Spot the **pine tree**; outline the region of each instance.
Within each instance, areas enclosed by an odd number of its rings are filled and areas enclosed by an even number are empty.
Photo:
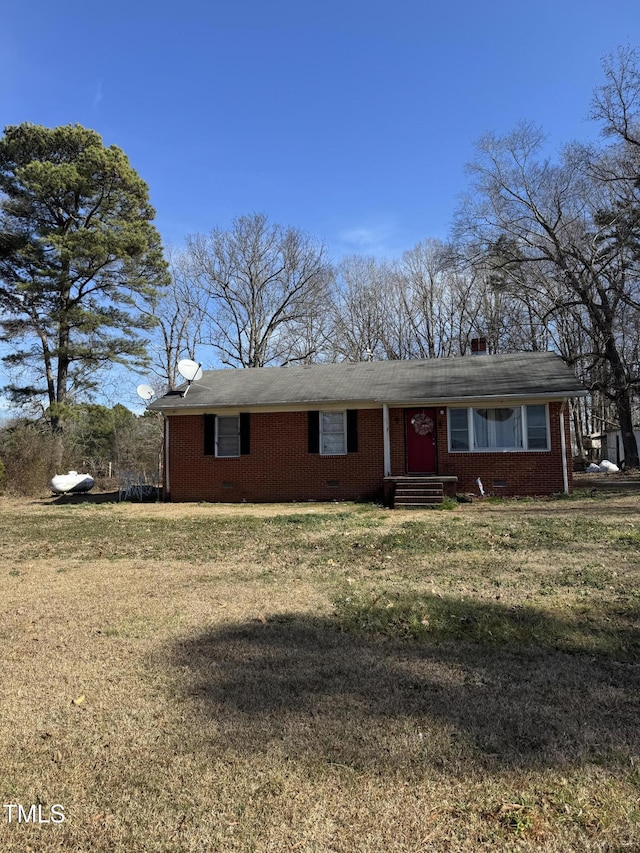
[[[7,127],[0,141],[0,300],[2,341],[13,348],[2,360],[24,380],[22,385],[13,384],[7,389],[15,402],[43,401],[53,431],[62,429],[65,405],[93,390],[99,370],[110,363],[143,363],[146,354],[144,333],[154,321],[139,309],[165,284],[166,268],[159,235],[152,223],[155,213],[149,202],[147,186],[117,146],[105,147],[98,133],[75,124],[50,129],[28,123]]]

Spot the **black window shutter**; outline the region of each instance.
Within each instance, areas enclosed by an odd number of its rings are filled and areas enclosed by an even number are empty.
[[[206,414],[203,416],[204,428],[204,455],[211,455],[215,456],[216,451],[215,444],[215,420],[216,416],[213,414]]]
[[[319,411],[308,411],[308,453],[319,453],[320,449],[320,425],[319,421],[320,415]]]
[[[239,419],[240,433],[240,451],[241,455],[248,455],[250,452],[250,413],[240,413]]]
[[[347,453],[353,453],[358,451],[358,429],[357,425],[358,417],[358,410],[347,410]]]

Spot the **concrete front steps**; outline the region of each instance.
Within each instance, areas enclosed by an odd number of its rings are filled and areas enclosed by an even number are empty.
[[[442,481],[432,477],[409,477],[396,479],[393,505],[398,508],[411,507],[424,507],[442,504],[444,497],[444,485]]]
[[[385,504],[390,507],[418,507],[427,507],[442,504],[445,497],[452,498],[456,496],[458,487],[458,477],[453,475],[425,474],[421,475],[409,475],[389,476],[384,478],[384,494]]]

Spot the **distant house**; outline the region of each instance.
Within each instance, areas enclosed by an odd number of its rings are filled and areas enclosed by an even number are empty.
[[[168,500],[226,502],[384,499],[388,504],[427,503],[441,499],[442,494],[479,493],[479,479],[486,494],[527,495],[569,492],[572,485],[571,452],[567,400],[587,393],[570,369],[553,353],[535,352],[501,355],[477,355],[445,359],[323,364],[304,366],[208,371],[184,393],[184,387],[155,401],[150,408],[162,412],[165,419],[165,495]]]

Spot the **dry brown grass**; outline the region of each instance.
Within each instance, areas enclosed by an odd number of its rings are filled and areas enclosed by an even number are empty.
[[[395,512],[367,506],[321,505],[255,506],[68,504],[58,501],[0,501],[0,638],[2,642],[0,761],[3,803],[64,804],[66,820],[60,824],[9,824],[0,813],[0,851],[265,851],[521,851],[640,850],[639,805],[640,496],[628,495],[566,501],[467,505],[450,512]]]

